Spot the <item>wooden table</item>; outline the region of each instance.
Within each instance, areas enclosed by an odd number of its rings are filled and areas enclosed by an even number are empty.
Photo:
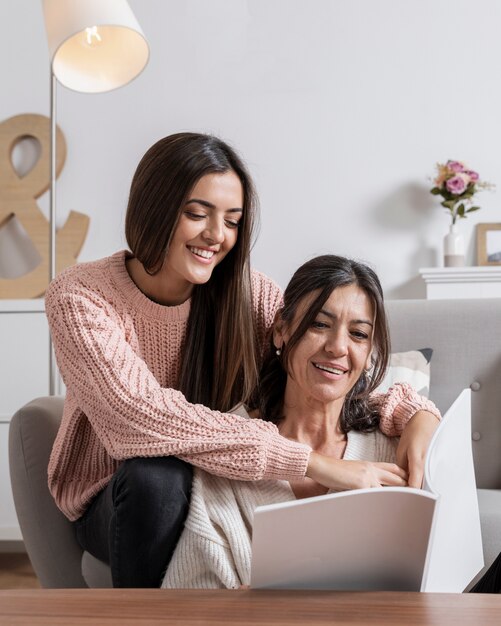
[[[499,626],[501,622],[501,596],[482,594],[425,594],[405,592],[268,591],[245,590],[233,591],[91,589],[73,589],[69,590],[0,590],[0,625],[5,626],[73,626],[84,625],[115,626],[154,626],[160,624],[179,624],[192,626],[228,624],[232,626],[255,625],[294,625],[311,626],[333,624],[396,626]]]

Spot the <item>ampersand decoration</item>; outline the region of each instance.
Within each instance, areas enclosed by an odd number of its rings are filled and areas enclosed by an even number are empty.
[[[0,123],[0,228],[15,216],[26,231],[42,260],[36,268],[26,274],[12,279],[0,278],[0,298],[32,298],[42,296],[47,288],[49,277],[49,222],[35,201],[50,187],[50,120],[46,116],[34,114],[22,114],[8,119]],[[74,264],[85,240],[89,224],[89,217],[76,211],[71,211],[63,227],[58,230],[56,236],[56,272],[60,271],[66,267]],[[12,163],[12,152],[17,142],[28,137],[33,137],[39,141],[41,148],[40,157],[33,167],[25,176],[21,177],[16,172]],[[63,134],[57,127],[56,138],[57,150],[56,177],[60,174],[64,164],[66,155],[66,146]]]

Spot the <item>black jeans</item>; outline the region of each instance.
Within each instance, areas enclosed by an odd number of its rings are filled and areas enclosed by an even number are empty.
[[[111,566],[113,587],[159,587],[163,576],[181,533],[188,510],[193,471],[190,465],[174,457],[132,458],[123,462],[108,485],[94,499],[82,517],[75,522],[77,539],[82,548]]]

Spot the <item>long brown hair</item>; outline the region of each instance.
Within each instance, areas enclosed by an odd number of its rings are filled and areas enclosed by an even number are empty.
[[[240,179],[243,190],[243,213],[239,225],[236,244],[222,261],[216,266],[210,279],[206,284],[195,285],[192,293],[190,313],[182,358],[178,387],[190,402],[203,404],[213,409],[227,411],[238,402],[247,400],[257,381],[257,355],[252,308],[252,301],[249,257],[257,216],[257,199],[251,178],[239,155],[226,143],[214,136],[195,133],[179,133],[161,139],[148,150],[140,161],[132,181],[125,223],[126,238],[130,249],[149,274],[156,274],[162,266],[184,205],[191,191],[200,178],[207,174],[233,171]]]
[[[286,324],[291,324],[300,305],[310,293],[318,292],[310,304],[299,324],[278,357],[272,337],[260,372],[258,385],[252,397],[251,408],[258,408],[262,418],[277,423],[283,418],[283,405],[289,360],[294,349],[311,326],[322,307],[333,291],[339,287],[355,284],[361,288],[373,303],[375,316],[375,325],[373,335],[372,364],[371,374],[364,372],[346,397],[340,420],[341,429],[346,433],[350,430],[369,431],[374,430],[379,422],[379,416],[369,407],[368,396],[382,382],[387,368],[390,352],[390,342],[382,288],[375,272],[367,265],[347,258],[333,255],[323,255],[306,262],[295,272],[284,293],[284,305],[280,312],[281,321]]]

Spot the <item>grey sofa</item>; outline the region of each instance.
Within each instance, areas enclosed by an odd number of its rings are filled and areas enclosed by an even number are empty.
[[[485,562],[487,567],[501,551],[501,299],[472,299],[468,300],[397,300],[387,302],[392,340],[392,351],[402,351],[428,347],[432,348],[430,397],[444,413],[463,388],[472,389],[472,443],[480,511]]]
[[[89,554],[83,552],[76,540],[73,526],[56,506],[49,491],[47,481],[47,466],[52,447],[61,419],[64,400],[60,397],[42,397],[33,400],[18,410],[11,419],[9,431],[9,458],[11,481],[16,510],[26,549],[41,585],[48,588],[112,587],[110,568]]]
[[[501,550],[501,299],[448,301],[404,300],[388,302],[393,352],[432,347],[430,396],[444,413],[463,388],[472,388],[473,447],[481,515],[485,560],[488,565]],[[28,553],[43,587],[111,586],[110,568],[81,550],[76,542],[72,526],[54,505],[47,488],[46,471],[49,454],[61,415],[63,400],[59,398],[40,398],[22,407],[13,417],[10,430],[10,463],[12,484],[17,513]]]

